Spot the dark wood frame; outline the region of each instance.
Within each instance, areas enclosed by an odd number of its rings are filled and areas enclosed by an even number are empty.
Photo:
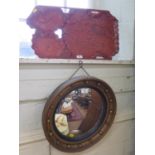
[[[44,108],[43,114],[42,117],[42,122],[45,135],[50,144],[51,144],[56,148],[62,151],[67,152],[78,152],[84,150],[97,142],[104,136],[111,126],[115,116],[116,112],[116,100],[115,95],[113,91],[109,85],[105,82],[99,79],[93,77],[87,76],[89,77],[77,77],[64,82],[58,87],[56,89],[50,96]],[[105,118],[103,122],[97,130],[90,136],[86,139],[81,141],[74,141],[76,142],[66,140],[59,136],[55,129],[54,123],[54,119],[51,119],[54,115],[56,107],[60,100],[73,90],[80,87],[90,87],[95,89],[100,92],[101,95],[105,97],[107,104],[107,108]]]

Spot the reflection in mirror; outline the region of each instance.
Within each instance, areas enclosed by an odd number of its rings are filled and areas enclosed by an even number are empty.
[[[89,88],[80,88],[74,90],[67,95],[61,100],[56,109],[54,116],[55,125],[59,133],[64,136],[68,138],[73,139],[77,138],[83,135],[88,136],[89,136],[89,134],[92,130],[96,130],[95,126],[99,123],[100,124],[103,119],[103,114],[105,110],[104,101],[100,94],[95,89]]]

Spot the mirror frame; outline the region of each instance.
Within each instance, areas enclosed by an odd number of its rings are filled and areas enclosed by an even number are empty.
[[[46,137],[50,144],[52,145],[56,148],[64,152],[77,152],[82,151],[88,148],[103,138],[103,137],[107,132],[111,126],[115,117],[116,113],[116,107],[117,105],[115,95],[113,91],[109,85],[105,82],[101,80],[94,77],[89,76],[87,77],[83,76],[85,77],[76,77],[68,80],[63,83],[55,89],[55,90],[50,96],[46,103],[43,111],[42,120],[43,129]],[[99,128],[91,135],[87,138],[83,140],[79,141],[69,141],[62,138],[59,135],[55,129],[55,124],[54,119],[50,119],[55,117],[54,116],[55,112],[57,106],[61,100],[63,98],[73,90],[81,87],[88,87],[93,88],[99,92],[100,92],[101,96],[106,98],[107,107],[104,121],[101,123]]]

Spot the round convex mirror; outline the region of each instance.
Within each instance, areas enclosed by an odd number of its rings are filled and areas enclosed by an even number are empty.
[[[78,141],[86,139],[88,137],[95,132],[103,121],[104,121],[106,109],[106,105],[105,98],[102,97],[99,92],[92,88],[86,87],[84,88],[77,88],[73,90],[62,99],[58,105],[55,112],[54,116],[54,120],[56,128],[63,138],[70,141]]]
[[[87,148],[95,143],[103,137],[111,125],[115,115],[116,111],[116,101],[115,96],[112,90],[109,85],[102,81],[93,77],[78,77],[72,79],[65,82],[61,85],[52,93],[47,102],[44,109],[43,116],[43,126],[45,134],[47,139],[52,145],[60,150],[67,152],[74,152],[81,151]]]

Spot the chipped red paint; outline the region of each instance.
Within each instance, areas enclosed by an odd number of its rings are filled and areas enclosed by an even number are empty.
[[[62,9],[57,7],[53,7],[37,6],[28,18],[27,23],[31,28],[35,28],[37,30],[33,36],[32,43],[32,47],[37,55],[42,58],[77,58],[77,55],[82,55],[86,59],[95,59],[97,56],[102,57],[105,59],[111,59],[117,53],[119,48],[118,45],[118,22],[116,18],[111,15],[109,11],[105,11],[88,9],[76,9],[70,8],[70,13],[63,13]],[[62,37],[58,38],[54,31],[61,28],[62,32]]]

